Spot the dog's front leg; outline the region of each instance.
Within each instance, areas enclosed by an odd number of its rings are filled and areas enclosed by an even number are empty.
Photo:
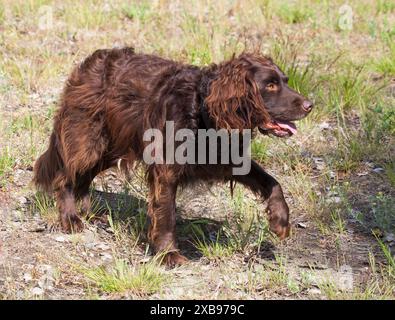
[[[289,236],[290,229],[289,220],[289,209],[284,197],[282,189],[280,185],[272,176],[265,172],[263,168],[259,164],[252,160],[251,169],[247,175],[237,175],[233,176],[234,180],[241,183],[246,186],[254,192],[260,194],[263,198],[268,200],[268,205],[267,210],[270,228],[272,232],[276,233],[279,238],[283,239]]]
[[[163,177],[152,177],[150,184],[150,193],[148,213],[150,220],[148,235],[149,240],[155,252],[161,254],[163,252],[164,256],[162,261],[169,266],[173,266],[180,265],[188,261],[187,259],[179,253],[176,241],[176,205],[175,200],[177,187],[177,183],[174,182],[164,181]]]

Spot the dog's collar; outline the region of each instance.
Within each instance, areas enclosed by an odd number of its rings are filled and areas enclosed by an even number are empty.
[[[209,85],[211,80],[209,79],[207,75],[203,74],[200,82],[199,93],[199,108],[200,118],[203,125],[206,129],[215,128],[211,119],[208,112],[207,106],[205,102],[205,98],[208,96],[209,92]]]

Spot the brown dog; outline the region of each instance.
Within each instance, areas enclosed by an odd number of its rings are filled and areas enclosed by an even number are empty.
[[[292,135],[297,129],[290,121],[302,119],[312,110],[312,103],[289,87],[286,76],[270,59],[256,54],[242,54],[218,65],[214,64],[205,68],[182,64],[151,55],[137,54],[130,48],[96,51],[73,71],[65,87],[59,110],[56,114],[48,150],[36,161],[34,183],[44,191],[55,192],[61,225],[65,232],[80,231],[82,224],[76,209],[76,200],[82,200],[82,211],[89,211],[89,187],[96,174],[117,164],[119,159],[128,164],[142,160],[144,149],[147,144],[143,139],[144,131],[153,128],[165,131],[165,121],[172,120],[176,129],[187,128],[195,131],[209,127],[231,129],[257,129],[264,134],[270,133],[280,137]],[[233,164],[151,164],[146,166],[150,194],[148,213],[150,219],[149,238],[155,252],[166,251],[165,262],[170,265],[182,264],[186,259],[178,252],[175,234],[175,200],[177,187],[200,180],[240,182],[268,201],[270,228],[282,239],[289,235],[289,210],[278,182],[253,161],[248,175],[232,175]]]

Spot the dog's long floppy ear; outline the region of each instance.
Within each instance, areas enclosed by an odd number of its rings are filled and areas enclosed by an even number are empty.
[[[270,121],[270,117],[264,106],[263,100],[258,86],[248,65],[248,61],[240,58],[234,58],[218,67],[216,78],[212,80],[209,89],[209,93],[205,100],[210,117],[215,121],[217,128],[234,129],[243,129],[252,128]]]

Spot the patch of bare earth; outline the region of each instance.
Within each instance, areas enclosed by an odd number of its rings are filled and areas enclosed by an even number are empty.
[[[191,260],[190,264],[171,270],[165,270],[168,276],[168,282],[160,291],[151,295],[140,296],[126,292],[115,294],[108,294],[91,285],[80,269],[81,266],[105,266],[112,263],[115,254],[124,251],[128,256],[134,255],[134,263],[146,263],[147,257],[144,253],[146,244],[143,236],[133,248],[119,247],[107,223],[87,224],[85,229],[81,234],[69,235],[53,231],[47,221],[36,212],[31,211],[32,191],[20,191],[17,185],[19,179],[28,185],[31,178],[31,171],[20,170],[18,178],[8,185],[7,192],[1,190],[0,244],[0,295],[4,298],[88,299],[93,298],[165,298],[169,299],[188,298],[214,299],[219,298],[248,298],[253,299],[272,298],[324,298],[324,294],[320,289],[323,283],[332,282],[338,290],[351,292],[369,278],[370,268],[368,260],[369,252],[377,253],[377,246],[371,236],[349,220],[344,234],[323,234],[308,217],[297,213],[296,207],[292,215],[293,233],[291,238],[282,243],[270,238],[262,244],[259,251],[239,252],[217,261],[211,261],[202,256],[191,243],[194,237],[180,233],[180,242],[182,250]],[[215,186],[210,190],[203,186],[198,186],[193,189],[187,189],[180,194],[178,208],[180,215],[179,226],[181,230],[192,221],[204,217],[213,220],[213,233],[230,211],[226,186]],[[116,193],[94,192],[94,198],[107,197],[108,203],[115,203],[124,196]],[[265,274],[279,273],[280,280],[272,279],[268,282],[263,281]],[[119,184],[112,174],[108,174],[109,181],[113,181],[115,190]],[[295,290],[289,288],[293,283]],[[252,197],[246,192],[246,196]]]

